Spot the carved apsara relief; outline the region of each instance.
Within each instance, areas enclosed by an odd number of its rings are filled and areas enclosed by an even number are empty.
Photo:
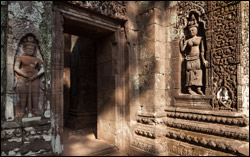
[[[190,2],[184,1],[182,2],[178,2],[178,14],[177,27],[186,37],[185,27],[187,27],[190,20],[190,16],[193,12],[197,21],[203,24],[203,30],[197,29],[203,39],[205,51],[204,58],[208,61],[209,65],[207,69],[202,71],[203,82],[202,87],[202,92],[206,95],[212,95],[213,99],[211,106],[216,109],[234,111],[241,108],[240,92],[239,91],[240,86],[239,82],[240,78],[240,70],[239,72],[241,35],[240,31],[241,27],[240,18],[240,3],[236,1],[227,1],[229,2],[221,1],[220,2],[214,1],[206,2],[188,1]],[[181,75],[182,93],[196,94],[187,88],[187,75],[186,73],[187,63],[186,66],[182,66],[182,71]],[[181,44],[183,48],[185,43],[185,39],[180,39]],[[197,90],[196,93],[202,93]],[[200,76],[199,71],[197,76]]]
[[[39,46],[37,40],[33,34],[28,34],[22,38],[17,51],[15,58],[14,65],[15,79],[15,83],[14,87],[16,96],[15,103],[16,101],[15,108],[15,117],[25,117],[42,116],[43,112],[44,98],[44,77],[42,77],[44,73],[43,66],[43,60],[39,50]]]
[[[204,95],[204,91],[201,90],[204,85],[203,79],[205,71],[205,67],[208,67],[208,61],[206,60],[204,55],[205,51],[204,40],[202,36],[203,32],[199,33],[201,35],[198,35],[198,30],[199,31],[205,30],[200,28],[202,26],[199,20],[199,14],[195,12],[191,12],[188,17],[187,27],[185,28],[184,29],[184,37],[183,35],[180,41],[180,48],[183,55],[185,59],[184,61],[185,67],[185,78],[186,81],[185,86],[187,89],[187,93],[191,95],[198,95],[196,94]],[[188,30],[188,34],[186,32],[187,32]]]

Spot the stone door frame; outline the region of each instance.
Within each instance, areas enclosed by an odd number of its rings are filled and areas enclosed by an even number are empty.
[[[101,15],[82,9],[68,5],[57,3],[54,4],[52,10],[52,41],[51,64],[51,119],[55,122],[52,126],[52,133],[56,138],[58,134],[61,137],[63,132],[63,112],[64,108],[63,97],[63,80],[64,58],[64,37],[63,26],[65,18],[76,21],[82,23],[90,25],[113,32],[115,38],[113,42],[117,45],[117,55],[116,60],[120,60],[117,63],[116,68],[120,70],[120,74],[123,76],[124,72],[124,57],[123,55],[125,39],[122,34],[121,23],[122,21],[117,20]],[[118,89],[118,87],[123,90],[115,90],[115,103],[114,103],[116,115],[116,124],[115,129],[120,128],[125,122],[125,114],[121,114],[122,111],[125,111],[124,90],[124,78],[122,77],[116,77],[115,81],[115,89]],[[124,143],[123,130],[118,130],[115,139],[115,144],[121,151],[124,147]],[[59,139],[60,143],[63,144],[62,138]]]

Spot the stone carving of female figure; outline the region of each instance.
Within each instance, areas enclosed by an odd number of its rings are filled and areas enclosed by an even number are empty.
[[[181,39],[180,43],[180,47],[182,52],[186,52],[188,53],[184,54],[186,62],[186,82],[185,86],[187,87],[188,93],[195,96],[197,91],[198,94],[204,95],[201,89],[203,85],[202,80],[202,75],[201,61],[206,67],[208,66],[208,62],[204,57],[204,45],[202,37],[198,36],[197,37],[198,31],[198,23],[193,13],[192,15],[188,22],[188,27],[191,38],[190,38],[186,40],[185,39],[184,35]],[[186,47],[188,51],[184,51],[186,50]],[[196,92],[194,90],[196,89]]]
[[[28,37],[24,39],[23,46],[23,48],[24,52],[19,56],[17,58],[15,62],[14,69],[17,75],[17,90],[19,97],[19,104],[16,109],[16,115],[17,117],[26,115],[30,117],[34,114],[38,116],[42,114],[38,107],[39,94],[40,88],[40,80],[39,78],[43,73],[42,69],[41,71],[42,62],[40,59],[35,57],[35,53],[36,51],[37,45],[33,36],[28,36]],[[27,113],[26,110],[26,106],[27,108]]]

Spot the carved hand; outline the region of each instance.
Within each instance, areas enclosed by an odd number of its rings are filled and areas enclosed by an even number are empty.
[[[208,61],[204,59],[203,62],[204,66],[207,68],[209,65]]]
[[[27,78],[31,77],[27,74],[22,72],[21,75],[23,75],[23,77]]]
[[[187,45],[187,39],[186,41],[184,36],[183,35],[180,41],[180,46],[182,53],[184,51]]]
[[[36,73],[34,76],[33,74],[33,76],[28,78],[29,81],[32,81],[36,79],[37,77]]]
[[[181,38],[181,42],[182,46],[184,44],[186,44],[185,37],[186,36],[182,36]]]

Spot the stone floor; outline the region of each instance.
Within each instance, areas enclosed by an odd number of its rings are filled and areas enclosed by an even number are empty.
[[[100,139],[96,139],[95,129],[85,129],[73,130],[68,128],[64,128],[63,141],[64,147],[64,151],[63,156],[122,156],[126,155],[118,150],[115,146],[110,144],[105,141]]]

